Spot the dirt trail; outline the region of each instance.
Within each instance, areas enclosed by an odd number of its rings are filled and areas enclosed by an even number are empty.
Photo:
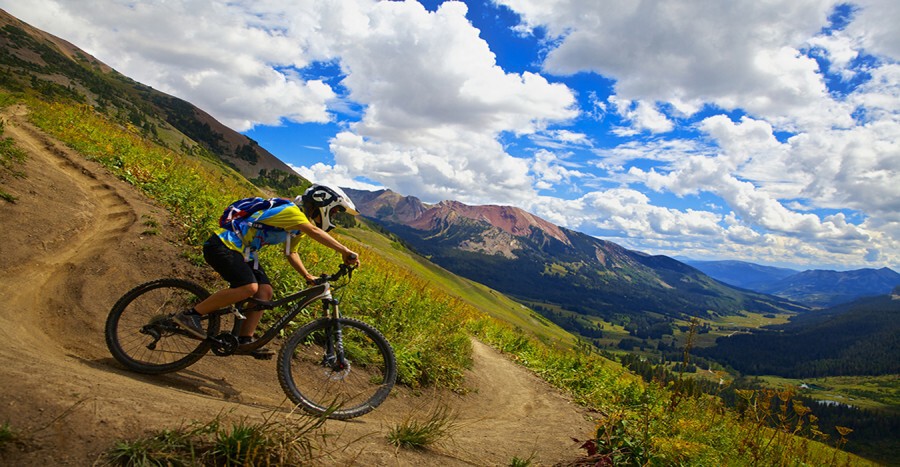
[[[274,361],[261,362],[246,357],[208,358],[181,372],[160,376],[144,376],[126,371],[110,357],[103,339],[105,314],[120,295],[138,283],[171,275],[201,280],[210,274],[182,260],[177,243],[166,236],[174,227],[166,213],[131,187],[28,124],[24,107],[4,109],[5,134],[28,154],[21,178],[0,173],[3,189],[19,198],[15,204],[0,201],[0,298],[0,420],[22,433],[23,442],[0,450],[1,465],[91,465],[115,440],[132,438],[195,420],[208,421],[217,415],[259,418],[286,408],[275,374]],[[586,414],[542,381],[483,344],[473,340],[474,367],[467,373],[468,395],[396,390],[380,409],[352,422],[327,421],[325,430],[334,436],[325,447],[334,453],[322,463],[344,465],[508,465],[512,459],[533,457],[533,465],[548,465],[575,459],[580,453],[572,437],[585,438],[593,427]],[[397,450],[386,442],[385,433],[399,422],[428,410],[435,403],[447,405],[459,416],[451,439],[424,451]],[[156,223],[161,234],[146,233]]]

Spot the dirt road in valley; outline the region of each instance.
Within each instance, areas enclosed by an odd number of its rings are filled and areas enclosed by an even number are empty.
[[[220,414],[228,419],[288,416],[272,361],[256,361],[249,357],[205,358],[186,370],[163,376],[146,376],[128,372],[111,358],[103,340],[105,315],[118,297],[136,284],[159,277],[178,276],[203,282],[212,279],[208,272],[181,259],[176,230],[166,212],[126,184],[29,124],[23,106],[2,110],[5,132],[28,157],[21,169],[25,177],[0,174],[2,188],[19,199],[14,203],[0,201],[0,373],[0,424],[7,423],[21,434],[22,442],[0,448],[0,465],[91,465],[117,440],[133,438],[198,420],[205,423]],[[466,375],[467,395],[397,388],[380,409],[352,422],[327,421],[325,431],[333,436],[323,448],[330,453],[321,463],[343,465],[508,465],[513,458],[533,458],[532,465],[550,465],[577,459],[581,453],[572,438],[586,438],[593,426],[586,413],[533,375],[482,343],[473,340],[474,367]],[[403,420],[425,413],[434,404],[447,405],[458,417],[451,438],[423,451],[397,450],[385,440],[388,430]],[[148,233],[158,223],[160,234]]]

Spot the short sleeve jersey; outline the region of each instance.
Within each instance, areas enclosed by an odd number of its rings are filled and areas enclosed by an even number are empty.
[[[234,222],[240,235],[234,231],[220,228],[216,230],[216,234],[228,248],[246,254],[258,251],[264,246],[288,242],[286,249],[286,253],[298,252],[299,242],[290,242],[291,238],[298,237],[301,233],[296,230],[290,231],[286,228],[308,223],[308,219],[299,207],[292,203],[288,203],[283,205],[259,211],[245,219]],[[279,228],[276,230],[258,229],[252,226],[257,223]]]

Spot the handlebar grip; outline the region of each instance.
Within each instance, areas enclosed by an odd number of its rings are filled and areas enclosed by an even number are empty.
[[[349,259],[352,261],[354,261],[358,259],[358,255],[354,253],[352,253],[349,255]]]

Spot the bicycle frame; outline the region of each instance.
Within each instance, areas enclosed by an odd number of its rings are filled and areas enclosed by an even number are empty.
[[[250,298],[226,309],[218,310],[213,314],[220,316],[230,314],[234,314],[236,318],[231,333],[237,339],[241,326],[246,318],[242,313],[250,307],[251,311],[262,311],[272,309],[296,301],[300,301],[267,329],[262,336],[251,343],[239,346],[242,351],[253,351],[266,345],[277,336],[279,332],[287,326],[301,311],[317,300],[322,300],[325,314],[328,315],[328,308],[331,307],[331,318],[340,318],[338,301],[333,298],[331,284],[326,282],[308,288],[275,301],[267,301]],[[217,336],[209,336],[213,339]]]

